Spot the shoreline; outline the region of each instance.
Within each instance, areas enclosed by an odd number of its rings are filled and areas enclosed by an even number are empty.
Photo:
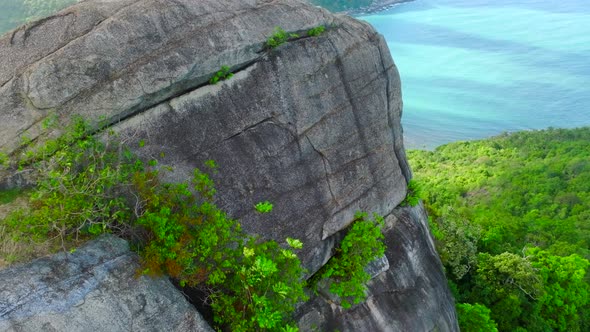
[[[371,5],[351,10],[344,11],[340,12],[350,15],[358,16],[372,14],[390,9],[397,5],[404,3],[411,2],[415,0],[375,0]]]

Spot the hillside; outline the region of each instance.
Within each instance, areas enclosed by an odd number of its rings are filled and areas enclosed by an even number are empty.
[[[433,151],[409,151],[408,156],[431,217],[431,227],[436,238],[437,246],[458,301],[475,305],[458,305],[462,330],[478,330],[475,326],[488,324],[486,309],[475,304],[482,304],[491,309],[491,315],[501,331],[515,331],[519,329],[530,331],[588,331],[588,264],[590,241],[590,128],[568,129],[556,129],[508,134],[480,141],[454,143],[442,146]]]

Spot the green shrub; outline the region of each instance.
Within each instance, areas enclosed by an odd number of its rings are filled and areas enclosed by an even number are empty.
[[[407,194],[405,198],[400,205],[405,206],[415,206],[419,204],[422,194],[422,190],[420,185],[417,181],[412,179],[408,182],[407,189]]]
[[[25,167],[31,171],[31,176],[37,183],[35,190],[31,193],[30,202],[31,209],[15,212],[4,221],[17,233],[29,234],[32,239],[41,242],[58,238],[62,245],[70,239],[90,234],[95,235],[123,227],[127,222],[130,211],[122,194],[121,183],[126,183],[129,176],[135,169],[136,165],[131,160],[131,154],[121,152],[87,134],[89,127],[82,121],[78,119],[66,130],[67,134],[46,142],[42,147],[34,150],[27,150],[20,162],[21,167]]]
[[[231,74],[230,67],[225,65],[211,77],[209,81],[210,84],[217,84],[219,81],[223,80],[227,80],[234,76],[232,72]]]
[[[324,32],[325,32],[325,26],[321,25],[308,30],[306,34],[310,37],[316,37],[320,35]]]
[[[9,158],[7,154],[3,152],[0,152],[0,170],[4,168],[8,167],[9,163]]]
[[[497,325],[494,320],[490,318],[491,311],[485,306],[480,304],[458,303],[456,306],[458,316],[458,320],[461,331],[468,332],[498,332]]]
[[[216,315],[215,321],[221,325],[226,326],[232,331],[278,330],[288,323],[290,314],[295,308],[296,303],[307,299],[304,290],[304,283],[302,279],[304,271],[296,254],[289,249],[283,249],[275,241],[261,241],[255,238],[250,238],[245,246],[241,246],[243,254],[231,263],[230,272],[223,275],[223,279],[217,277],[208,279],[208,286],[221,286],[221,291],[216,292],[211,295],[213,311]],[[297,331],[291,325],[289,331]]]
[[[208,175],[196,169],[191,184],[201,197],[195,197],[186,185],[142,186],[141,197],[147,203],[146,212],[138,221],[151,235],[147,245],[142,251],[143,272],[150,274],[166,274],[178,280],[182,286],[207,285],[212,292],[208,294],[216,323],[233,331],[275,330],[287,323],[296,303],[306,299],[303,289],[305,284],[302,280],[304,271],[296,254],[290,249],[281,248],[275,241],[263,241],[242,232],[238,222],[228,218],[225,213],[217,208],[212,201],[212,183]],[[302,244],[299,240],[287,238],[288,247],[300,249]],[[273,205],[265,202],[259,204],[261,210],[268,214]]]
[[[12,202],[17,198],[23,194],[24,190],[19,188],[14,188],[12,189],[8,189],[0,190],[0,205],[5,204],[11,203]]]
[[[267,201],[263,202],[260,202],[255,205],[255,209],[260,213],[267,213],[271,212],[273,208],[273,204]]]
[[[287,42],[291,38],[297,38],[300,36],[296,34],[290,34],[286,32],[280,27],[276,27],[274,33],[267,39],[266,46],[269,48],[275,48]]]
[[[342,300],[341,305],[345,308],[350,308],[352,303],[357,304],[365,300],[366,283],[370,280],[370,276],[365,270],[368,263],[383,255],[385,251],[385,246],[382,240],[384,237],[381,231],[383,223],[383,218],[375,213],[372,220],[367,218],[367,213],[356,213],[356,220],[352,225],[340,245],[335,254],[316,274],[314,282],[317,283],[321,279],[328,279],[330,292],[339,296]]]

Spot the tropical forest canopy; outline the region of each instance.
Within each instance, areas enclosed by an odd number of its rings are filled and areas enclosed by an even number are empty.
[[[442,146],[433,151],[408,151],[416,182],[420,184],[430,217],[430,223],[450,284],[455,296],[462,331],[561,331],[590,331],[589,281],[590,235],[590,127],[570,130],[560,129],[514,133],[479,141],[459,142]]]

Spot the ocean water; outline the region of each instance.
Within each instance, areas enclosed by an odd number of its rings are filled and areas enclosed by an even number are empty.
[[[510,131],[559,127],[571,128],[590,125],[590,0],[418,0],[399,5],[388,11],[360,17],[369,22],[384,35],[401,75],[404,104],[403,124],[406,147],[431,149],[447,142],[482,138]]]

